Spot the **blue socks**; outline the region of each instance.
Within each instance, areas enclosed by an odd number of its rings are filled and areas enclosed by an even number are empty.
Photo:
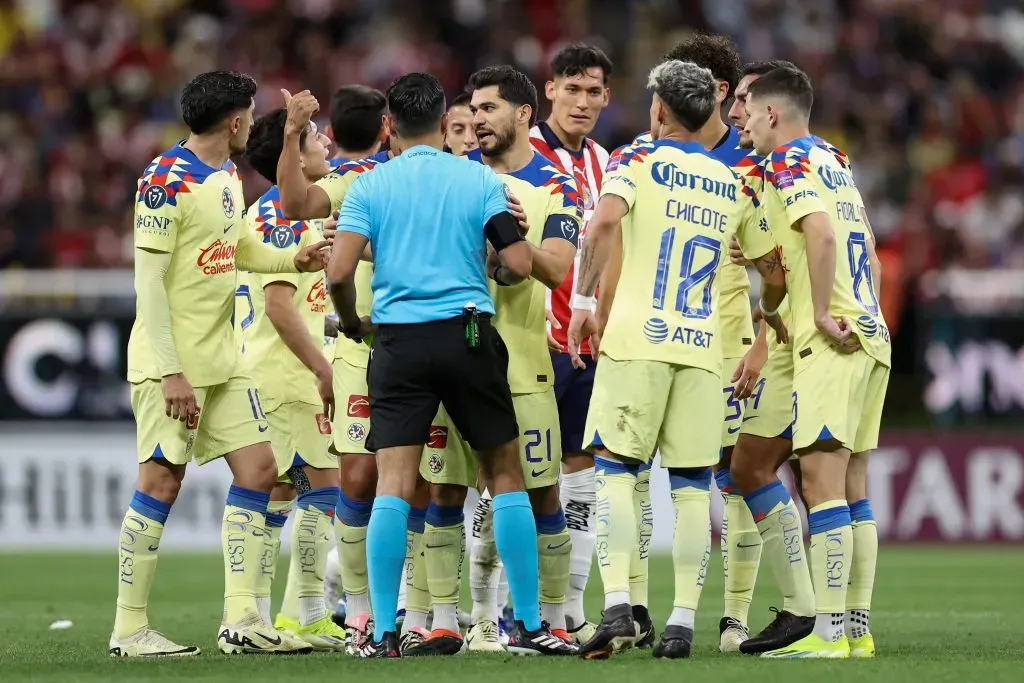
[[[516,617],[528,631],[535,631],[541,627],[539,597],[539,567],[537,551],[537,529],[528,494],[524,491],[501,494],[493,498],[493,516],[494,538],[498,553],[504,565]]]
[[[398,598],[406,555],[406,534],[410,509],[410,505],[400,498],[393,496],[378,496],[374,501],[367,530],[366,547],[369,590],[375,625],[374,640],[379,642],[385,632],[397,632],[396,621]],[[536,585],[536,555],[534,551],[534,580]],[[532,529],[532,513],[530,513],[530,526]],[[526,505],[529,513],[529,502],[527,498]]]

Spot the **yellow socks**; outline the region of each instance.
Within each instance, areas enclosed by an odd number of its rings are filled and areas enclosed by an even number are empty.
[[[462,506],[440,506],[430,503],[426,513],[424,540],[428,587],[434,612],[432,628],[459,632],[458,615],[461,581],[461,569],[465,553],[464,510]]]
[[[756,581],[762,549],[762,539],[742,495],[736,495],[729,468],[724,468],[715,473],[716,482],[723,497],[724,507],[721,542],[725,587],[723,616],[734,619],[745,625]]]
[[[366,545],[367,528],[372,508],[372,502],[354,501],[341,492],[339,499],[335,532],[338,538],[339,561],[342,571],[342,580],[346,603],[346,614],[355,617],[370,614],[370,609]]]
[[[816,621],[814,632],[827,642],[835,642],[844,635],[844,616],[853,550],[853,540],[850,511],[845,500],[832,500],[811,508],[807,514],[811,535],[811,574],[814,588]]]
[[[223,620],[225,624],[236,624],[250,616],[259,614],[255,594],[256,586],[260,576],[266,525],[265,516],[269,502],[269,492],[256,491],[232,485],[229,490],[224,511],[222,526],[222,548],[224,556],[225,584],[225,600]]]
[[[569,578],[572,546],[572,540],[568,531],[564,512],[560,507],[557,512],[549,515],[534,515],[538,536],[539,583],[541,616],[542,620],[548,622],[552,630],[566,630],[565,604]]]
[[[619,605],[630,605],[630,571],[631,559],[637,544],[637,525],[633,497],[639,466],[626,464],[598,456],[595,460],[596,469],[597,509],[596,518],[597,558],[605,593],[605,609]]]
[[[711,545],[710,510],[710,490],[711,468],[669,468],[669,474],[673,505],[676,513],[672,553],[675,576],[675,594],[672,611],[667,625],[676,625],[692,629],[694,625],[694,618],[706,577]]]
[[[266,515],[266,527],[267,533],[264,538],[263,555],[261,559],[260,574],[258,578],[255,591],[259,613],[263,621],[268,624],[272,624],[271,609],[273,580],[276,575],[276,568],[280,554],[282,530],[294,505],[293,501],[271,501],[268,506],[268,511]],[[288,616],[298,620],[297,612]]]
[[[869,617],[878,552],[878,534],[869,499],[865,498],[850,504],[853,545],[852,564],[846,602],[845,627],[846,634],[852,639],[861,638],[869,632]]]
[[[771,483],[760,488],[745,496],[745,501],[763,542],[763,554],[771,569],[783,596],[783,610],[799,616],[811,616],[814,612],[814,590],[803,542],[803,535],[800,515],[788,492],[781,482],[777,479]]]
[[[148,625],[147,607],[149,594],[153,583],[157,561],[157,553],[166,521],[170,511],[170,505],[140,492],[136,491],[122,523],[119,539],[119,549],[118,590],[114,629],[115,638],[126,638]]]
[[[633,499],[635,520],[637,524],[637,541],[630,559],[629,582],[630,603],[634,606],[648,607],[648,569],[650,544],[653,532],[653,509],[650,491],[651,464],[645,464],[639,468],[634,486]]]
[[[285,592],[293,592],[298,601],[299,620],[302,626],[307,626],[324,618],[327,614],[324,598],[324,580],[327,558],[333,535],[333,520],[340,493],[339,487],[326,487],[308,491],[299,495],[297,501],[297,514],[292,529],[292,545],[289,570],[289,589]]]
[[[403,624],[403,633],[413,628],[426,628],[428,615],[431,607],[425,552],[425,526],[426,508],[411,508],[408,521],[407,540],[406,575],[405,579],[406,591],[406,614]]]

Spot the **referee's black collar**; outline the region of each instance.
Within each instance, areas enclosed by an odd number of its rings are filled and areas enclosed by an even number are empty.
[[[559,138],[545,121],[538,121],[537,126],[546,144],[553,150],[564,148],[569,154],[581,154],[586,149],[588,139],[585,135],[580,152],[576,152],[566,147]]]

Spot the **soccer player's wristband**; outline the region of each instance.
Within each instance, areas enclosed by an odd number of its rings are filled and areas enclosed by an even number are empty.
[[[597,296],[586,296],[577,292],[574,295],[572,305],[572,309],[577,309],[586,310],[592,313],[596,313],[597,307]]]
[[[778,307],[774,310],[770,311],[766,310],[763,298],[759,300],[758,307],[761,313],[765,317],[775,317],[778,313]]]

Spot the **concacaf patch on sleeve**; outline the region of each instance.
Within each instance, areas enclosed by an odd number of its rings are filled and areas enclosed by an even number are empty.
[[[792,187],[794,184],[794,177],[792,171],[785,169],[774,173],[773,183],[779,189],[786,189]]]
[[[605,172],[609,173],[616,170],[619,166],[621,158],[621,155],[617,154],[610,159],[606,167]]]

